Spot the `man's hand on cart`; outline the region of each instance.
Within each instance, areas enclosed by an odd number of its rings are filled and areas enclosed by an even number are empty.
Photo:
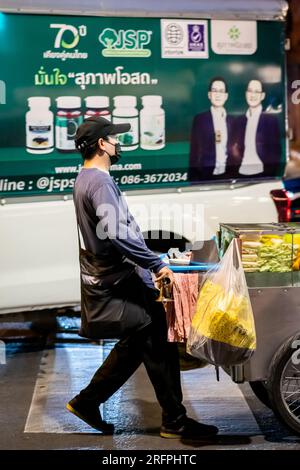
[[[158,285],[160,289],[161,283],[163,278],[169,278],[170,280],[170,288],[171,288],[175,281],[174,273],[166,266],[163,267],[163,268],[158,271],[155,275],[156,278],[155,281]]]

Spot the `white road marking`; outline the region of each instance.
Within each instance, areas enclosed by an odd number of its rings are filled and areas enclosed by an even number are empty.
[[[217,381],[214,367],[210,366],[201,369],[185,372],[182,379],[185,401],[190,404],[189,408],[193,410],[193,415],[204,423],[216,425],[219,429],[220,434],[256,435],[261,433],[259,426],[240,389],[223,370],[220,369],[220,382]]]
[[[78,346],[69,345],[45,351],[41,360],[40,370],[37,379],[31,404],[24,431],[26,433],[93,433],[97,432],[67,411],[65,407],[66,403],[83,388],[87,385],[92,376],[104,359],[103,346],[85,345]],[[262,433],[240,389],[224,372],[220,370],[220,382],[216,381],[214,367],[205,368],[188,371],[182,374],[182,380],[184,399],[190,415],[204,422],[217,425],[222,435],[257,435]],[[152,409],[158,420],[156,398],[143,368],[142,367],[128,382],[123,388],[120,397],[116,394],[114,399],[119,405],[110,410],[110,400],[101,409],[104,419],[107,407],[108,419],[112,417],[117,425],[122,419],[119,413],[140,413],[144,412],[138,407],[147,405],[148,409]],[[153,419],[146,414],[143,418],[143,423],[147,426]],[[128,403],[127,412],[123,407],[126,401]],[[143,380],[143,387],[138,385]],[[137,405],[142,402],[146,405]]]
[[[80,390],[86,386],[94,373],[102,363],[104,358],[103,353],[103,347],[91,345],[78,347],[68,346],[66,347],[60,347],[45,351],[41,360],[40,370],[37,379],[29,412],[24,431],[26,433],[71,433],[76,432],[93,433],[97,432],[66,410],[66,403],[77,394]]]

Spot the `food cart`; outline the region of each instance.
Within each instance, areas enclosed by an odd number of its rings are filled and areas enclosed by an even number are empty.
[[[220,224],[219,239],[220,256],[222,256],[233,238],[238,238],[243,266],[245,273],[256,326],[257,344],[256,350],[250,359],[243,364],[234,366],[224,369],[236,383],[248,382],[256,396],[267,406],[293,431],[300,434],[300,272],[299,268],[300,242],[300,224],[281,224]],[[181,266],[181,272],[205,271],[205,263],[197,265]],[[170,269],[179,272],[180,266],[174,267],[170,265]]]

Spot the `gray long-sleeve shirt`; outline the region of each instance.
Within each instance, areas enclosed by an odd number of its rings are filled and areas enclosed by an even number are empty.
[[[101,257],[108,259],[115,259],[122,255],[139,266],[137,272],[149,287],[154,288],[150,270],[156,273],[165,265],[146,245],[139,227],[129,210],[125,199],[111,176],[107,172],[94,168],[82,168],[76,179],[73,192],[74,203],[76,209],[77,219],[86,249]]]

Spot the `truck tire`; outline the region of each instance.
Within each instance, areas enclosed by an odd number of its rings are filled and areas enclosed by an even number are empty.
[[[267,383],[269,396],[272,408],[276,416],[291,430],[295,433],[300,435],[300,347],[300,335],[299,333],[286,341],[281,347],[274,357],[271,366],[269,379]]]
[[[266,383],[265,381],[251,381],[253,382],[249,382],[249,384],[253,392],[256,396],[263,404],[269,408],[273,408],[272,407],[270,400],[269,394]]]

